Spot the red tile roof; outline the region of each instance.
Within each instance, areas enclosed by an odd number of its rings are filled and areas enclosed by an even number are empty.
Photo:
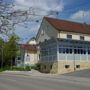
[[[72,32],[86,34],[90,34],[90,25],[83,23],[78,23],[70,21],[62,20],[56,19],[54,18],[44,17],[51,25],[59,31]]]
[[[32,45],[26,44],[22,44],[20,45],[22,49],[33,51],[37,51],[37,45]]]

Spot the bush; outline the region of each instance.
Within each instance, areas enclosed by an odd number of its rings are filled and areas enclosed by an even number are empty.
[[[25,71],[31,71],[31,67],[30,66],[26,66],[25,69]]]
[[[22,67],[17,67],[15,66],[11,68],[12,67],[7,66],[3,68],[0,68],[0,72],[2,72],[6,70],[17,71],[31,71],[31,67],[29,66],[24,67],[26,68]]]
[[[41,66],[41,64],[36,64],[34,68],[37,70],[40,70]]]
[[[3,72],[4,71],[1,67],[0,70],[0,72]]]
[[[6,70],[10,70],[12,68],[10,66],[6,66],[2,69]]]
[[[35,69],[35,71],[37,67],[38,66],[34,65],[30,67],[32,68],[30,69]]]
[[[24,67],[12,67],[12,69],[10,70],[17,71],[25,71]]]
[[[10,67],[8,66],[4,66],[6,67],[0,68],[0,72],[2,72],[6,70],[10,70]]]

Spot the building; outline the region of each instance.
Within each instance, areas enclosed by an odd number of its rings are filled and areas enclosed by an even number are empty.
[[[39,44],[40,45],[38,53],[39,59],[40,69],[42,72],[51,73],[66,73],[71,72],[77,70],[86,69],[90,68],[90,25],[89,25],[85,23],[79,23],[63,20],[53,19],[55,18],[44,17],[43,21],[42,22],[39,30],[36,37],[37,44]]]
[[[22,44],[18,45],[20,46],[20,52],[18,53],[20,53],[18,57],[16,59],[16,65],[19,66],[31,66],[36,64],[37,62],[37,47],[35,38],[31,38],[26,44]]]
[[[36,45],[23,44],[22,46],[21,44],[22,55],[23,59],[21,59],[25,62],[23,62],[25,67],[26,66],[28,65],[29,66],[35,65],[37,62],[37,49]]]
[[[37,43],[35,37],[34,37],[30,38],[30,39],[27,43],[27,44],[32,45],[36,45]]]

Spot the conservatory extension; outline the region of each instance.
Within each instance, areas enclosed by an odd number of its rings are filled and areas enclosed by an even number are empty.
[[[70,72],[76,70],[78,70],[90,67],[90,42],[88,41],[80,40],[64,39],[57,38],[53,38],[49,40],[46,40],[42,43],[40,43],[40,60],[39,62],[41,66],[41,71],[44,72],[51,73],[49,72],[54,73],[63,73]]]

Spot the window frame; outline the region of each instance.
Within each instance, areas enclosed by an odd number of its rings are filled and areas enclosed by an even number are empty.
[[[67,34],[67,39],[72,39],[72,35],[71,34]]]
[[[84,36],[80,36],[80,40],[84,41],[85,39],[85,37]]]

